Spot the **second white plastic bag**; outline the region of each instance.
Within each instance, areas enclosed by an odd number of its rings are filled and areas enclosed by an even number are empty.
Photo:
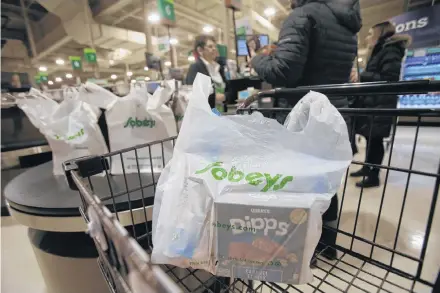
[[[312,281],[310,261],[320,236],[322,223],[321,216],[328,208],[331,198],[338,190],[344,173],[352,158],[345,121],[324,95],[311,92],[293,109],[287,127],[258,113],[250,115],[218,116],[212,113],[207,100],[210,88],[210,78],[199,74],[194,83],[193,90],[172,158],[159,179],[155,199],[153,214],[153,245],[152,260],[157,263],[204,269],[219,276],[295,284],[302,284]]]
[[[64,175],[62,163],[68,160],[91,155],[101,155],[108,152],[106,144],[100,129],[97,123],[100,113],[99,109],[77,99],[77,93],[73,93],[73,97],[64,99],[60,104],[46,97],[35,89],[30,92],[35,97],[28,99],[17,100],[18,106],[26,113],[30,120],[40,131],[45,136],[52,151],[53,157],[53,171],[54,175]]]
[[[110,151],[116,151],[144,144],[169,138],[177,135],[177,131],[173,113],[171,109],[165,104],[170,98],[174,90],[165,83],[165,87],[159,87],[152,96],[147,91],[146,84],[139,84],[132,86],[130,92],[127,96],[120,98],[108,91],[93,84],[86,84],[85,89],[81,91],[81,99],[107,110],[105,114],[109,137]],[[111,174],[133,173],[142,172],[140,173],[160,172],[171,157],[172,153],[172,142],[168,142],[163,143],[163,149],[161,144],[156,144],[150,147],[137,148],[137,150],[122,153],[122,156],[117,155],[111,156]]]

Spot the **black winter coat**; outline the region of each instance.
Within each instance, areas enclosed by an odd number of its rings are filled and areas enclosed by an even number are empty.
[[[259,55],[253,58],[252,63],[253,67],[258,74],[260,78],[276,87],[286,87],[291,88],[302,86],[345,83],[349,81],[350,72],[357,53],[357,34],[362,26],[358,0],[297,0],[298,7],[294,9],[282,25],[276,49],[268,56]],[[293,107],[298,100],[286,97],[279,99],[277,107]],[[330,97],[331,102],[337,107],[348,107],[347,97]]]
[[[410,37],[405,35],[396,35],[386,38],[380,39],[374,48],[368,61],[365,71],[360,74],[360,82],[372,82],[385,81],[394,82],[399,80],[401,71],[401,65],[406,49],[410,42]],[[386,137],[390,135],[390,131],[393,123],[393,118],[381,116],[373,119],[366,117],[358,117],[356,123],[357,133],[366,137],[370,137],[370,129],[371,131],[371,136],[380,137]],[[367,108],[381,108],[392,109],[396,108],[398,97],[395,95],[373,95],[359,98],[356,107]],[[370,127],[372,124],[372,130]]]

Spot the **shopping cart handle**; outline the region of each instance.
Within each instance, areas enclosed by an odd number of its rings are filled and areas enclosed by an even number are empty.
[[[299,96],[303,96],[310,91],[316,91],[329,96],[357,96],[380,95],[391,95],[414,94],[425,94],[429,92],[436,92],[440,91],[440,81],[418,80],[414,81],[384,82],[371,82],[365,83],[325,85],[303,86],[295,88],[278,88],[266,91],[261,91],[255,96],[249,97],[249,101],[254,101],[259,98],[266,97],[289,96],[296,99]],[[251,105],[246,100],[244,105]]]
[[[63,166],[68,184],[71,190],[78,190],[77,186],[72,178],[71,172],[76,171],[83,178],[85,178],[100,174],[106,170],[109,170],[109,161],[101,156],[87,156],[89,157],[84,157],[73,160],[67,161],[63,163]]]
[[[238,106],[238,109],[243,109],[249,107],[253,102],[258,101],[261,97],[270,96],[274,96],[276,92],[277,89],[271,89],[273,90],[261,91],[259,92],[250,96],[244,100],[244,102]]]

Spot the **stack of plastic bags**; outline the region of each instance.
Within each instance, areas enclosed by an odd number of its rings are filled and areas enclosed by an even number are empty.
[[[146,85],[140,84],[132,86],[128,95],[121,98],[109,91],[93,83],[86,83],[77,89],[69,88],[63,92],[64,101],[58,103],[33,88],[27,98],[18,100],[17,104],[26,114],[35,127],[46,137],[53,154],[54,174],[59,175],[64,174],[62,163],[69,160],[92,155],[101,155],[109,152],[97,120],[101,114],[101,109],[105,110],[105,114],[108,130],[110,151],[116,151],[173,137],[177,135],[177,127],[173,112],[166,104],[170,99],[174,91],[169,82],[158,88],[152,96],[147,91]],[[156,144],[150,147],[142,147],[135,151],[122,152],[122,156],[116,155],[111,157],[111,174],[135,173],[139,172],[148,173],[160,172],[172,156],[173,146],[171,140],[161,144]]]
[[[344,173],[352,158],[347,129],[344,119],[324,95],[312,91],[302,99],[291,112],[285,126],[256,112],[251,115],[218,116],[211,111],[208,102],[210,78],[199,74],[196,79],[172,158],[162,173],[157,186],[153,214],[153,244],[152,261],[159,264],[170,264],[185,268],[203,269],[219,276],[295,284],[303,284],[311,281],[313,277],[310,267],[310,261],[321,234],[322,221],[320,216],[328,209],[332,197],[338,190]]]

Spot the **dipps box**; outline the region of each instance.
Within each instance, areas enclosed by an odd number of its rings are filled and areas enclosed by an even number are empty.
[[[248,204],[243,204],[243,194],[229,194],[217,199],[214,205],[215,215],[215,222],[212,223],[215,233],[217,257],[218,261],[216,269],[217,275],[245,279],[298,284],[304,280],[301,275],[305,270],[310,272],[309,263],[315,247],[310,249],[309,224],[310,209],[306,207],[290,207],[286,205],[281,205],[272,200],[266,201],[259,201],[249,197]],[[305,260],[304,255],[306,250],[308,252]],[[316,246],[317,239],[314,244]]]

